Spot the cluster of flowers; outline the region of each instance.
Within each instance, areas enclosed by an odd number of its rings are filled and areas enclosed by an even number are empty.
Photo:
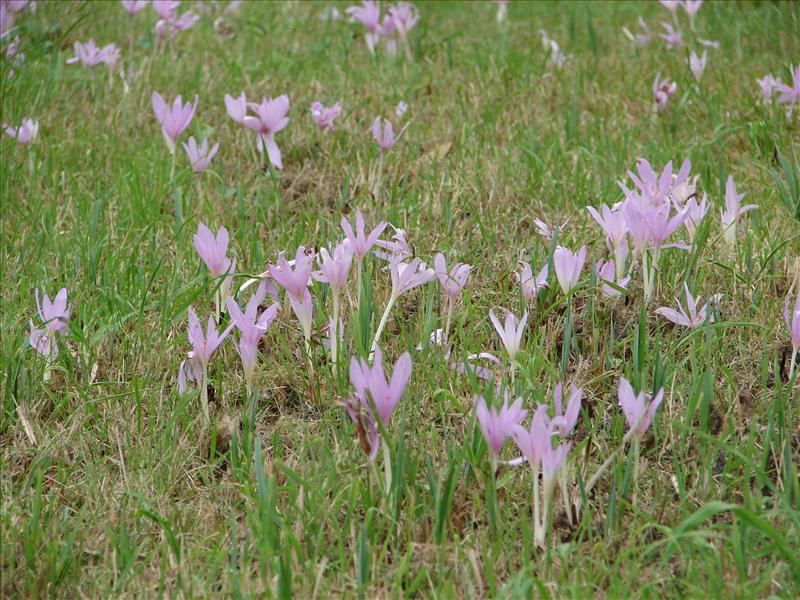
[[[778,94],[777,103],[786,105],[786,115],[790,118],[793,112],[794,106],[800,102],[800,63],[796,66],[790,66],[790,71],[792,75],[792,85],[784,84],[780,78],[776,78],[771,74],[767,74],[764,78],[757,80],[763,97],[765,102],[769,102]]]
[[[388,7],[386,14],[381,19],[381,11],[379,3],[373,0],[363,0],[362,5],[349,7],[346,11],[353,21],[361,23],[366,30],[365,35],[365,41],[369,52],[373,54],[381,38],[385,39],[387,53],[391,56],[396,55],[398,38],[403,45],[407,56],[411,60],[411,54],[407,36],[419,21],[419,14],[411,3],[402,1]]]

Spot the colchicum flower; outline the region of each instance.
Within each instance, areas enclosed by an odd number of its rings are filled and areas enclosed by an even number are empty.
[[[39,123],[30,119],[24,119],[19,127],[15,129],[12,127],[5,125],[1,126],[9,137],[15,138],[17,142],[23,145],[29,144],[35,141],[38,137]]]
[[[690,69],[695,79],[699,83],[705,69],[707,61],[707,50],[704,50],[701,56],[699,58],[693,50],[689,60]]]
[[[219,143],[215,144],[209,151],[208,144],[208,140],[204,139],[200,145],[198,146],[193,136],[189,138],[188,143],[182,143],[190,162],[194,173],[197,174],[203,173],[208,167],[211,161],[218,151]]]
[[[576,286],[585,262],[587,249],[583,245],[576,254],[565,248],[558,245],[553,254],[553,261],[555,273],[563,292],[567,294]]]
[[[520,284],[524,299],[529,302],[535,299],[543,289],[550,287],[547,281],[549,274],[549,267],[547,263],[534,278],[531,266],[527,261],[518,261],[522,267],[521,271],[515,273],[516,278]]]
[[[274,138],[274,134],[284,129],[289,123],[288,113],[290,105],[289,98],[286,94],[274,99],[263,97],[261,104],[249,102],[248,107],[255,112],[257,116],[245,116],[241,124],[259,134],[257,146],[259,151],[263,153],[265,147],[271,164],[278,169],[282,169],[282,158],[280,150]]]
[[[710,311],[710,304],[705,304],[698,312],[697,307],[699,296],[696,300],[690,292],[687,285],[684,285],[687,303],[688,315],[678,299],[676,297],[676,303],[678,306],[679,311],[666,307],[657,308],[656,312],[675,324],[691,328],[698,327],[708,320],[709,322],[713,322],[713,316]],[[712,297],[712,302],[718,302],[720,298],[718,294]]]
[[[340,340],[339,332],[339,305],[341,294],[346,288],[353,255],[352,244],[346,240],[334,247],[332,256],[326,248],[321,248],[319,262],[320,270],[313,273],[313,277],[318,281],[329,284],[333,298],[333,312],[330,331],[331,337],[331,360],[336,365],[338,354],[338,348]]]
[[[113,69],[120,57],[120,50],[113,44],[106,45],[102,49],[96,46],[94,40],[90,39],[87,43],[75,42],[74,47],[75,56],[66,60],[67,64],[71,64],[79,62],[85,67],[90,68],[102,63],[106,64]]]
[[[175,145],[179,136],[188,128],[195,114],[198,102],[198,97],[196,94],[194,103],[189,103],[183,104],[182,99],[180,95],[175,98],[171,107],[167,105],[163,97],[158,93],[154,92],[151,99],[153,108],[158,121],[161,125],[163,134],[166,142],[171,153],[174,154],[175,150]]]
[[[333,122],[341,113],[341,107],[339,101],[330,107],[325,107],[320,101],[315,101],[311,106],[311,112],[312,118],[317,126],[322,130],[335,130]]]
[[[653,398],[643,392],[635,394],[631,384],[625,377],[621,377],[618,390],[618,400],[626,419],[629,429],[636,440],[640,440],[649,428],[656,412],[664,397],[663,387]]]
[[[505,391],[503,404],[499,411],[493,407],[488,407],[484,398],[480,396],[475,396],[475,409],[477,420],[495,462],[505,442],[525,418],[528,411],[522,408],[523,398],[518,398],[509,406],[509,393]]]
[[[312,275],[314,255],[306,252],[305,247],[301,245],[297,248],[293,268],[286,259],[284,252],[280,252],[278,259],[278,265],[269,264],[269,273],[273,280],[286,290],[289,302],[299,321],[304,334],[307,352],[310,348],[310,343],[312,327],[313,308],[311,296],[308,287]]]
[[[662,81],[660,78],[660,73],[657,73],[652,86],[652,90],[656,105],[656,109],[660,111],[664,110],[667,106],[670,97],[677,92],[677,84],[673,82],[666,76]]]
[[[235,98],[228,94],[225,94],[224,99],[227,113],[234,121],[240,125],[243,125],[244,119],[247,114],[248,101],[244,92],[241,92],[239,97]]]
[[[266,280],[262,282],[248,302],[243,313],[233,298],[229,297],[226,300],[228,310],[232,321],[240,332],[240,336],[237,350],[242,361],[245,378],[249,389],[251,384],[257,360],[258,348],[259,341],[276,317],[280,306],[277,302],[266,308],[259,316],[258,311],[267,294]]]
[[[783,311],[783,317],[789,330],[790,340],[793,348],[789,374],[789,380],[791,380],[796,365],[798,352],[800,352],[800,291],[797,295],[793,311],[790,312],[791,296],[791,289],[785,300]]]
[[[729,176],[726,183],[725,204],[725,209],[721,211],[721,220],[723,232],[723,238],[728,246],[732,247],[735,246],[737,237],[737,225],[741,217],[744,213],[758,208],[758,205],[752,204],[741,206],[741,201],[745,194],[738,194],[735,183],[732,176]]]
[[[614,298],[620,296],[622,292],[604,282],[611,282],[620,288],[626,289],[631,279],[630,275],[616,280],[616,275],[618,271],[613,260],[605,261],[600,259],[595,266],[595,272],[598,283],[601,285],[601,290],[604,296],[608,298]]]
[[[235,261],[228,259],[227,254],[229,239],[228,231],[223,227],[219,228],[216,237],[205,224],[199,223],[198,231],[193,237],[194,245],[200,257],[206,265],[212,278],[217,278],[227,275],[217,289],[215,296],[216,315],[219,315],[222,305],[229,295],[232,279],[231,275],[235,269]]]
[[[527,310],[519,321],[514,314],[505,309],[505,321],[502,325],[492,309],[490,309],[489,314],[490,319],[501,339],[501,341],[507,352],[510,360],[512,364],[519,352],[528,316]]]
[[[53,363],[58,353],[58,347],[55,334],[66,335],[69,329],[68,324],[71,308],[67,303],[67,288],[61,288],[52,302],[46,294],[40,295],[38,287],[35,291],[35,297],[38,317],[43,327],[37,329],[31,319],[30,324],[29,343],[38,353],[44,356],[46,360],[43,380],[46,382],[50,381]]]

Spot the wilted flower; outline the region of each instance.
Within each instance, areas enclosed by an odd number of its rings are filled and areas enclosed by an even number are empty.
[[[725,205],[725,209],[721,211],[721,218],[724,240],[729,246],[733,247],[736,242],[736,234],[737,224],[743,214],[751,210],[758,208],[758,205],[753,204],[741,206],[741,201],[745,194],[738,194],[735,183],[732,176],[729,176],[726,182]]]
[[[693,50],[690,56],[689,63],[691,72],[698,83],[699,83],[705,69],[707,60],[707,50],[704,50],[700,58]]]
[[[246,116],[248,103],[244,92],[242,91],[239,97],[235,98],[228,94],[224,95],[224,99],[228,115],[238,124],[242,125]]]
[[[493,407],[489,408],[484,398],[480,396],[475,396],[475,409],[477,420],[488,446],[494,457],[498,456],[505,442],[525,418],[528,411],[522,408],[523,398],[517,398],[509,407],[509,393],[505,391],[503,404],[499,411]]]
[[[575,287],[579,278],[584,265],[587,250],[586,246],[582,246],[577,253],[573,253],[568,249],[558,245],[553,254],[553,261],[555,273],[563,292],[567,294]]]
[[[705,304],[698,312],[697,305],[699,298],[695,299],[690,292],[687,285],[684,282],[687,303],[688,315],[678,299],[676,297],[676,303],[678,307],[679,311],[665,307],[658,308],[655,312],[661,315],[670,321],[678,325],[694,328],[698,327],[708,320],[709,322],[713,322],[713,316],[710,310],[710,304]],[[719,295],[712,297],[712,301],[719,301]]]
[[[189,138],[188,143],[182,143],[190,162],[194,173],[202,173],[207,169],[211,161],[217,152],[219,147],[218,142],[209,151],[208,144],[208,140],[204,139],[199,147],[193,136]]]
[[[311,106],[311,111],[312,117],[316,125],[322,130],[329,130],[333,131],[335,128],[333,122],[341,113],[341,107],[338,102],[330,107],[325,107],[320,101],[315,101]]]
[[[17,129],[6,125],[1,126],[7,135],[16,139],[18,143],[26,145],[35,141],[38,137],[39,123],[30,119],[24,119],[21,124]]]
[[[652,400],[650,395],[643,392],[635,394],[631,384],[625,377],[621,377],[618,390],[618,396],[619,404],[624,413],[629,429],[633,431],[634,437],[640,439],[649,428],[656,412],[664,397],[663,387]]]
[[[196,94],[194,103],[189,103],[183,104],[182,99],[180,95],[175,98],[170,108],[159,93],[154,92],[151,99],[153,108],[158,121],[161,125],[163,134],[171,154],[175,152],[175,144],[178,138],[189,126],[194,116],[198,102],[198,97]]]
[[[657,110],[664,110],[667,106],[669,99],[669,97],[675,94],[677,90],[677,84],[673,82],[666,76],[662,81],[660,78],[660,73],[657,73],[652,88]]]
[[[257,116],[244,116],[242,124],[258,133],[258,148],[261,153],[265,147],[271,163],[276,169],[282,169],[282,159],[280,150],[274,138],[274,134],[285,128],[290,120],[287,116],[290,104],[288,95],[283,95],[273,99],[262,98],[262,103],[248,103],[249,108],[253,110]]]
[[[529,302],[535,299],[544,288],[550,288],[547,280],[549,273],[549,267],[547,263],[534,278],[531,266],[527,261],[518,261],[522,268],[521,272],[514,272],[519,282],[522,289],[523,297]]]
[[[522,338],[524,334],[528,315],[527,311],[525,311],[521,320],[518,320],[514,314],[509,311],[504,309],[505,313],[505,321],[502,325],[492,309],[490,309],[489,314],[490,319],[500,337],[503,344],[509,356],[509,359],[513,362],[520,349]]]

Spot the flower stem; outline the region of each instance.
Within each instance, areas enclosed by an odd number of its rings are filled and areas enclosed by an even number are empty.
[[[789,381],[791,382],[794,372],[796,364],[798,352],[798,348],[794,348],[792,354],[790,365],[789,376]]]
[[[561,480],[560,484],[562,495],[562,499],[564,506],[564,510],[566,511],[569,524],[573,525],[572,511],[569,505],[569,500],[567,490],[567,464],[561,470]]]
[[[378,347],[378,343],[383,330],[387,322],[392,308],[397,298],[393,293],[387,305],[380,322],[373,341],[370,352],[373,355]]]
[[[203,374],[201,382],[201,407],[207,424],[210,424],[209,404],[208,397],[208,375],[207,366],[203,365]]]
[[[357,315],[360,311],[360,308],[362,296],[362,279],[363,259],[361,260],[357,260],[357,300],[356,311]]]
[[[448,305],[447,310],[446,321],[443,338],[443,346],[446,348],[448,344],[448,340],[454,306],[455,302],[453,298],[448,298]]]
[[[337,363],[339,339],[338,331],[339,319],[339,300],[338,293],[333,293],[333,322],[331,326],[331,361],[335,368]]]
[[[602,465],[598,469],[589,481],[584,490],[585,495],[588,496],[592,489],[597,483],[602,475],[615,458],[617,453],[624,448],[634,433],[634,428],[630,428],[624,437],[620,446],[613,451]],[[581,503],[581,499],[579,498],[575,501],[576,515],[580,515]]]
[[[640,442],[638,436],[634,441],[634,450],[633,483],[632,505],[635,507],[637,503],[637,490],[638,486],[639,466]]]
[[[533,485],[534,527],[534,540],[537,546],[543,547],[544,543],[544,537],[542,529],[542,523],[540,515],[539,486],[538,478],[540,469],[536,468],[533,471]]]
[[[385,488],[387,497],[391,491],[392,477],[391,458],[387,440],[383,437],[381,439],[384,461]]]

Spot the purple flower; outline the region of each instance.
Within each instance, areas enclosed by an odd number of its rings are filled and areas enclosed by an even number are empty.
[[[394,27],[401,37],[405,37],[408,33],[419,21],[419,14],[414,6],[409,2],[402,1],[389,7],[388,12]]]
[[[703,0],[683,0],[682,5],[689,18],[693,19],[696,14],[699,10],[703,3]]]
[[[8,136],[16,139],[19,144],[26,145],[35,141],[38,137],[39,123],[30,119],[24,119],[21,124],[17,129],[6,125],[1,126]]]
[[[157,118],[162,127],[162,132],[171,153],[175,152],[175,144],[178,138],[189,126],[195,114],[198,101],[197,94],[193,104],[188,102],[184,105],[180,95],[175,98],[171,107],[167,105],[163,97],[158,93],[154,92],[151,98],[154,111]]]
[[[234,98],[227,93],[224,97],[227,113],[236,123],[242,125],[246,116],[248,103],[244,92],[242,91],[238,98]]]
[[[352,6],[346,9],[346,13],[351,16],[351,20],[360,22],[366,29],[365,39],[369,52],[374,54],[374,49],[378,41],[381,34],[380,9],[379,5],[373,0],[363,0],[362,6]]]
[[[725,209],[721,211],[721,218],[724,240],[731,247],[735,245],[736,239],[736,226],[741,217],[744,213],[758,208],[758,205],[752,204],[741,206],[741,201],[745,194],[738,194],[735,183],[732,176],[729,176],[726,182],[725,205]]]
[[[763,98],[768,101],[776,91],[777,86],[782,85],[781,80],[775,78],[770,74],[768,74],[761,79],[757,80],[760,87]]]
[[[113,69],[120,57],[120,50],[113,44],[108,44],[101,49],[96,46],[94,40],[90,39],[87,43],[75,42],[74,47],[75,56],[66,60],[67,64],[72,64],[80,61],[84,67],[90,68],[102,63],[106,64]]]
[[[150,0],[121,0],[121,3],[124,9],[132,15],[134,15],[147,6]]]
[[[339,101],[330,107],[325,107],[320,101],[315,101],[311,106],[311,110],[312,118],[317,126],[322,130],[335,130],[333,122],[341,113],[341,107]]]
[[[71,309],[67,304],[67,288],[60,289],[52,302],[46,294],[40,295],[38,287],[35,291],[35,296],[38,317],[44,327],[40,329],[35,327],[33,321],[30,321],[29,343],[36,351],[45,356],[56,356],[58,352],[58,347],[55,341],[55,333],[66,335],[69,329],[68,325]]]
[[[499,411],[493,407],[489,408],[484,398],[480,396],[475,397],[475,409],[477,420],[489,448],[494,456],[498,456],[505,442],[525,418],[528,411],[522,408],[522,398],[517,398],[509,407],[509,393],[505,391],[503,404]]]
[[[282,169],[282,159],[280,150],[274,139],[274,134],[282,130],[288,125],[289,119],[287,115],[290,106],[289,97],[285,94],[274,99],[263,97],[261,103],[248,103],[249,108],[253,110],[257,116],[245,116],[243,120],[244,126],[258,132],[258,151],[262,153],[265,146],[271,163],[276,169]]]
[[[299,301],[303,301],[308,291],[307,289],[312,275],[313,265],[313,254],[307,253],[305,247],[301,245],[297,248],[293,268],[286,259],[284,252],[280,252],[278,259],[278,265],[269,264],[269,272],[272,279],[287,291],[291,297]]]
[[[654,35],[650,29],[641,16],[638,19],[638,23],[641,30],[641,33],[636,33],[633,37],[634,44],[638,47],[644,47],[648,45],[652,42]]]
[[[201,173],[205,171],[218,150],[220,144],[215,144],[209,151],[208,144],[208,140],[204,139],[198,148],[198,146],[193,136],[189,138],[188,143],[182,143],[190,162],[194,173]]]
[[[800,292],[798,292],[794,306],[794,310],[790,313],[791,293],[791,289],[784,302],[783,315],[784,319],[789,330],[790,338],[793,348],[794,353],[800,352]]]
[[[647,203],[642,203],[637,197],[629,197],[623,204],[621,211],[633,243],[634,255],[640,255],[649,245],[656,253],[663,246],[665,241],[686,219],[688,214],[687,209],[671,217],[671,202],[665,198],[660,205],[655,206]]]
[[[555,449],[548,443],[544,450],[541,459],[541,463],[545,503],[548,503],[552,495],[556,481],[556,477],[564,464],[572,443],[560,443]]]
[[[555,273],[563,292],[567,294],[576,286],[585,262],[587,249],[583,245],[578,252],[574,253],[562,246],[558,246],[553,253],[553,261]]]
[[[406,263],[394,258],[389,264],[392,282],[392,297],[396,299],[405,292],[428,282],[435,278],[435,272],[431,269],[425,267],[417,257],[410,262]]]
[[[704,192],[701,202],[698,203],[696,197],[692,197],[685,203],[686,219],[684,222],[688,235],[689,241],[693,243],[699,225],[706,214],[708,209],[706,194]]]
[[[619,404],[624,413],[629,429],[633,430],[633,435],[640,439],[651,425],[655,413],[662,401],[664,396],[663,387],[652,400],[650,395],[643,392],[635,394],[631,384],[625,377],[621,377],[618,390],[618,396]]]
[[[389,224],[395,232],[389,240],[377,240],[375,243],[376,246],[386,251],[386,252],[375,250],[374,255],[382,260],[390,261],[394,259],[403,260],[414,255],[405,237],[405,231]]]
[[[388,224],[382,220],[367,236],[365,232],[365,223],[361,211],[357,209],[355,225],[356,225],[355,234],[347,219],[342,217],[341,222],[341,226],[353,250],[355,257],[358,262],[362,261],[376,243]]]
[[[190,306],[188,310],[188,317],[189,325],[188,338],[193,348],[194,356],[200,363],[205,371],[213,354],[233,328],[234,324],[232,322],[221,334],[217,332],[213,316],[209,316],[205,334],[193,308]]]
[[[156,33],[160,38],[167,35],[174,36],[177,32],[191,28],[197,21],[199,17],[190,11],[185,12],[179,18],[177,15],[177,9],[180,3],[178,0],[153,0],[153,6],[159,17],[155,27]]]
[[[322,248],[318,259],[320,270],[313,273],[313,277],[318,281],[329,284],[334,294],[338,295],[346,287],[353,256],[353,252],[351,244],[347,241],[336,245],[331,256],[326,248]]]
[[[176,12],[180,2],[179,0],[153,0],[153,7],[159,18],[166,20],[172,18]]]
[[[193,237],[194,245],[199,255],[206,265],[212,277],[218,277],[228,272],[232,266],[232,262],[227,258],[227,254],[229,239],[228,233],[225,227],[219,227],[216,237],[212,232],[205,224],[200,223],[198,227],[198,231]]]
[[[655,312],[661,315],[675,324],[691,328],[695,328],[701,325],[707,320],[713,323],[713,316],[710,311],[710,306],[706,303],[698,312],[697,307],[699,296],[696,300],[690,292],[687,285],[684,283],[688,312],[686,312],[677,297],[676,301],[679,311],[665,307],[658,308]],[[712,301],[718,302],[720,298],[719,294],[712,297]]]
[[[395,144],[399,138],[402,132],[396,137],[394,135],[392,123],[388,120],[384,120],[383,128],[381,131],[381,118],[377,117],[373,123],[372,132],[375,143],[376,143],[381,151],[385,152],[391,149]]]
[[[521,320],[518,320],[514,314],[507,310],[503,309],[505,312],[505,320],[502,325],[492,309],[490,309],[489,314],[490,319],[501,339],[501,340],[512,362],[519,352],[528,316],[527,310],[525,311]]]
[[[515,272],[516,277],[521,286],[523,295],[526,301],[530,302],[535,299],[542,290],[549,287],[547,280],[549,273],[549,267],[547,263],[534,278],[531,266],[527,261],[518,261],[522,268],[521,272]]]
[[[231,316],[232,321],[240,332],[240,337],[237,349],[243,364],[246,380],[250,381],[254,372],[257,358],[259,341],[276,317],[280,306],[277,302],[273,304],[258,315],[258,310],[267,295],[267,287],[266,282],[262,281],[257,290],[247,303],[244,313],[240,310],[239,305],[230,297],[226,298],[228,311]]]
[[[677,90],[677,84],[673,82],[666,76],[662,81],[660,78],[660,73],[657,73],[652,86],[652,90],[656,105],[658,111],[664,110],[667,106],[669,97],[675,94]]]
[[[642,201],[660,207],[665,198],[683,187],[689,178],[691,169],[691,163],[688,159],[683,162],[678,173],[673,176],[673,164],[670,160],[660,174],[656,173],[648,161],[641,157],[637,159],[637,171],[638,175],[628,170],[628,174],[638,191],[631,191],[621,182],[617,182],[627,198],[633,195],[640,197]]]
[[[705,69],[707,60],[707,50],[704,50],[700,58],[693,50],[690,56],[689,63],[690,69],[695,79],[699,83]]]
[[[445,258],[442,253],[437,253],[434,260],[434,268],[435,274],[440,283],[444,295],[453,300],[457,299],[467,282],[471,268],[471,265],[460,263],[455,264],[448,275]]]
[[[395,109],[395,113],[398,119],[402,118],[409,108],[408,104],[404,101],[400,101]]]
[[[790,104],[792,105],[800,103],[800,62],[798,65],[790,68],[792,75],[792,86],[778,82],[775,87],[776,92],[780,94],[777,100],[778,103],[783,104]],[[787,114],[791,115],[791,106]]]
[[[524,418],[524,414],[517,422],[511,424],[509,433],[527,461],[535,471],[539,468],[544,454],[550,449],[552,435],[550,422],[547,416],[547,404],[538,406],[532,418],[530,429],[526,429],[521,423]]]
[[[573,384],[570,390],[570,397],[567,403],[566,410],[562,412],[562,398],[563,394],[560,382],[556,387],[553,393],[555,414],[549,425],[552,431],[557,431],[559,435],[562,439],[566,439],[574,428],[578,419],[583,391]]]
[[[587,205],[587,209],[595,220],[598,222],[606,235],[606,245],[615,252],[616,278],[621,279],[625,267],[625,263],[628,255],[628,246],[626,236],[628,233],[628,229],[625,219],[620,210],[615,210],[604,204],[600,206],[600,212],[593,207]]]
[[[675,15],[677,10],[681,4],[681,0],[660,0],[661,5],[667,9],[673,15]]]
[[[620,279],[617,278],[617,270],[614,260],[605,261],[601,260],[596,263],[595,271],[598,282],[601,283],[601,291],[605,297],[612,298],[620,296],[622,292],[604,282],[611,282],[621,288],[626,289],[630,281],[630,276],[626,276]]]
[[[670,24],[662,21],[662,27],[665,29],[666,33],[659,36],[665,41],[666,47],[669,51],[670,50],[682,44],[682,36],[679,30],[677,30]]]

